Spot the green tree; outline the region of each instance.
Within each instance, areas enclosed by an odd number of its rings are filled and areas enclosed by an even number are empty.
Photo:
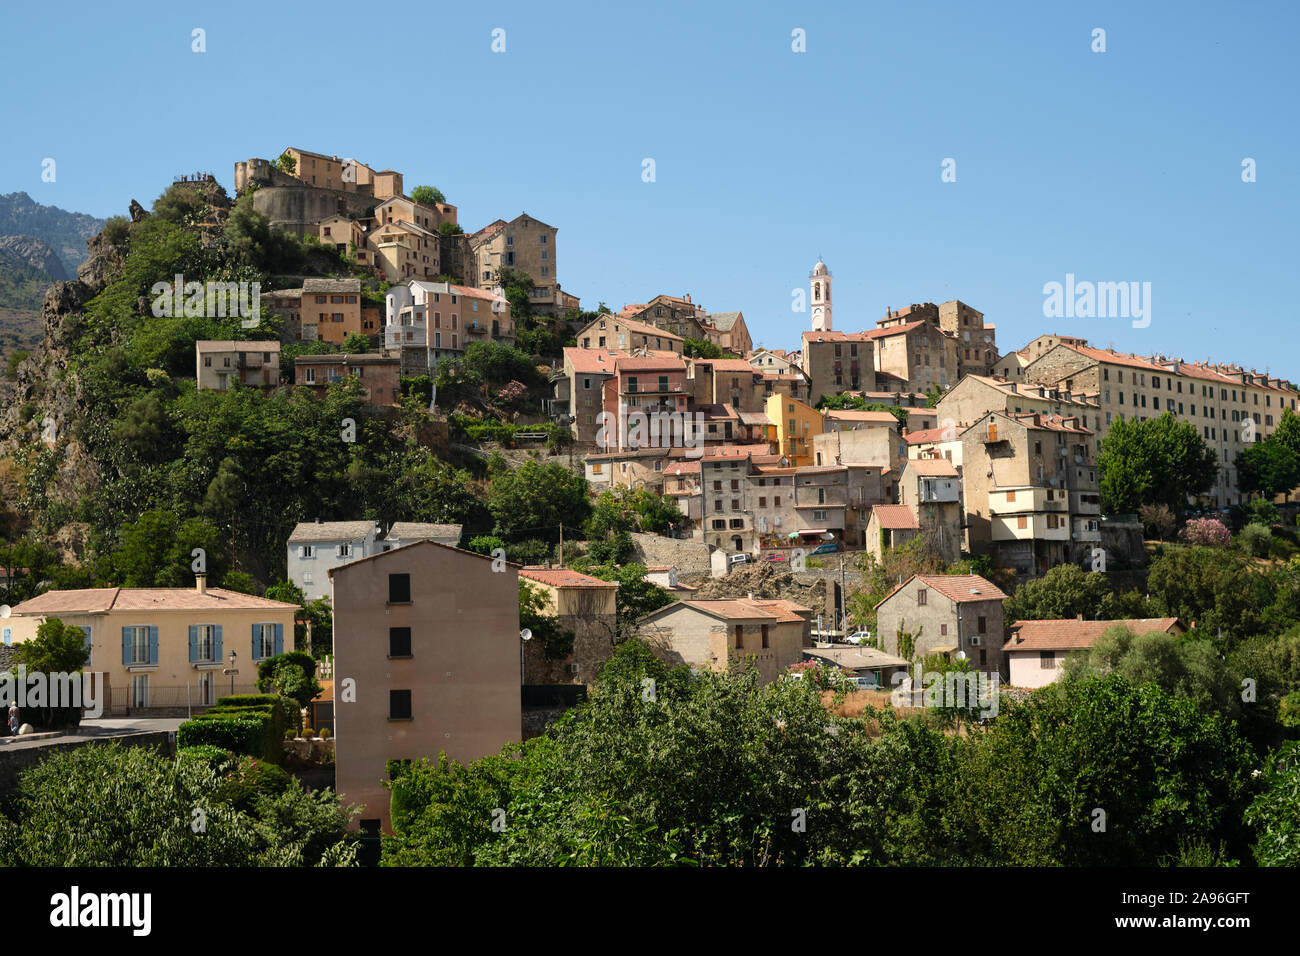
[[[116,742],[57,751],[21,775],[12,819],[0,822],[0,851],[9,865],[55,867],[355,866],[356,836],[346,829],[355,809],[343,810],[331,789],[309,792],[294,780],[283,780],[283,789],[248,796],[244,813],[229,802],[237,792],[203,759],[172,760],[147,747],[125,747]]]
[[[264,659],[258,664],[258,688],[263,693],[273,693],[292,699],[298,703],[299,707],[304,708],[323,690],[316,676],[316,661],[311,655],[300,651],[292,651]]]
[[[722,349],[714,343],[707,340],[694,339],[689,337],[684,340],[683,354],[688,357],[707,359],[721,359],[723,355]]]
[[[1300,866],[1300,742],[1293,741],[1278,750],[1272,757],[1263,778],[1263,790],[1250,805],[1245,814],[1245,822],[1254,829],[1256,836],[1253,852],[1256,862],[1262,866]]]
[[[85,631],[77,625],[65,625],[58,617],[49,617],[39,625],[34,639],[17,645],[14,649],[15,664],[25,667],[28,674],[44,674],[51,683],[46,692],[51,694],[56,674],[78,675],[89,659],[90,655]],[[52,729],[77,726],[81,719],[81,708],[71,706],[55,707],[53,698],[47,697],[43,705],[25,707],[23,717],[43,728]]]
[[[532,631],[532,639],[540,641],[547,659],[556,660],[563,659],[572,652],[575,635],[573,630],[561,627],[557,616],[549,613],[545,594],[541,589],[531,586],[527,581],[519,579],[519,618],[521,627]]]
[[[297,165],[297,160],[286,151],[281,154],[277,159],[275,164],[278,169],[291,175],[296,175]]]
[[[1240,489],[1245,493],[1259,493],[1269,498],[1290,492],[1300,484],[1300,456],[1285,443],[1276,439],[1276,435],[1271,435],[1263,441],[1248,445],[1235,459]]]
[[[1203,493],[1214,485],[1218,472],[1218,459],[1192,424],[1175,419],[1171,413],[1166,412],[1156,418],[1141,420],[1134,418],[1118,420],[1112,424],[1102,443],[1098,461],[1101,477],[1102,510],[1108,513],[1136,513],[1142,504],[1165,504],[1178,515],[1187,509],[1187,497]]]
[[[1135,592],[1128,595],[1117,595],[1105,574],[1098,572],[1084,572],[1078,565],[1056,565],[1042,576],[1024,581],[1004,603],[1004,619],[1009,623],[1019,620],[1071,619],[1081,615],[1090,620],[1103,620],[1124,617],[1148,617],[1145,600]]]
[[[617,627],[620,641],[635,634],[640,620],[653,611],[672,603],[673,599],[667,591],[647,579],[645,566],[636,562],[619,566],[605,564],[586,567],[584,572],[603,580],[616,582],[619,586],[616,595]]]
[[[439,189],[426,185],[422,185],[414,187],[411,192],[410,197],[412,201],[428,206],[432,206],[446,203],[446,197]]]
[[[558,528],[562,523],[576,530],[582,527],[590,512],[586,480],[558,463],[544,465],[534,461],[527,461],[516,470],[498,474],[491,482],[487,506],[495,522],[494,533],[508,542],[515,542],[540,535],[558,540]]]
[[[342,344],[342,351],[345,353],[357,354],[367,352],[370,346],[368,337],[360,333],[353,332],[347,336]]]

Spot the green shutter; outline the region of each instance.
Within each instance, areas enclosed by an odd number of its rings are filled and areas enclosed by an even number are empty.
[[[195,625],[190,625],[188,629],[189,649],[189,656],[188,658],[190,663],[195,663],[198,658],[198,627]]]
[[[131,630],[129,626],[122,626],[122,646],[123,666],[131,664]]]
[[[148,630],[149,652],[149,664],[156,665],[159,663],[158,626],[149,626]]]
[[[80,626],[85,636],[85,640],[84,644],[87,654],[86,663],[82,666],[87,666],[91,664],[93,650],[92,635],[92,627],[88,626]]]
[[[261,656],[261,642],[260,637],[261,625],[257,623],[251,624],[251,656],[253,660],[258,660]]]
[[[277,657],[284,653],[284,625],[280,622],[273,625],[275,629],[274,640],[274,652]]]
[[[222,639],[222,625],[219,624],[214,626],[213,660],[220,661],[223,659]]]

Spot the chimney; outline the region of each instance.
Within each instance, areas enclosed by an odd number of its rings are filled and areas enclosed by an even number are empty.
[[[201,595],[205,595],[207,592],[207,577],[206,573],[196,573],[195,579],[196,581],[196,592]]]

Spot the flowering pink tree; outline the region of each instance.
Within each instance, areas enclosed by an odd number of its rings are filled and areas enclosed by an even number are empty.
[[[1189,520],[1182,531],[1181,536],[1186,543],[1193,545],[1215,547],[1225,547],[1231,542],[1231,535],[1227,527],[1219,519],[1209,518]]]

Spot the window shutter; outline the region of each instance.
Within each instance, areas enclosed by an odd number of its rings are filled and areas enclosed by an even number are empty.
[[[335,557],[341,557],[343,553],[343,548],[341,544],[340,545],[336,545],[335,550]]]
[[[274,623],[275,630],[274,639],[274,652],[276,656],[281,655],[284,651],[283,643],[284,641],[284,625],[281,623]]]
[[[11,646],[12,642],[12,629],[7,627],[3,629],[3,642],[4,646]]]
[[[301,544],[298,548],[298,556],[301,558],[305,558],[306,554],[306,547]]]
[[[91,664],[93,650],[92,637],[92,627],[88,626],[80,626],[85,636],[85,640],[84,644],[87,654],[86,663],[82,666],[87,666]]]
[[[131,663],[131,634],[129,626],[122,626],[122,659],[123,665],[127,665]]]
[[[159,659],[158,636],[158,626],[150,626],[148,629],[149,653],[149,662],[154,665],[158,665]]]
[[[188,658],[190,663],[196,663],[198,656],[198,637],[196,625],[190,625],[188,629],[189,651],[189,656]]]
[[[214,626],[214,638],[213,659],[219,661],[223,659],[222,646],[222,625],[219,624]]]
[[[251,632],[252,640],[251,644],[252,648],[251,656],[253,660],[258,660],[261,656],[261,625],[257,623],[251,624]]]

